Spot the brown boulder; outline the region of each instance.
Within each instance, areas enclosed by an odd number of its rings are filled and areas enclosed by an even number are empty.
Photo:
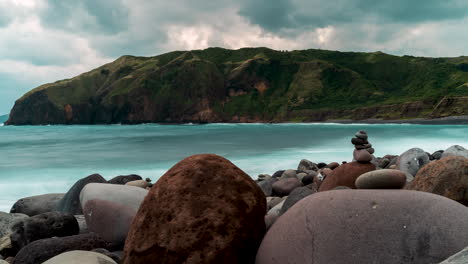
[[[255,255],[265,231],[265,225],[266,199],[262,191],[249,176],[233,164],[222,157],[211,154],[204,154],[191,156],[181,161],[164,174],[152,188],[142,203],[129,231],[124,250],[124,264],[152,263],[254,263]]]
[[[355,184],[358,189],[400,189],[404,187],[407,180],[407,176],[405,172],[399,170],[383,169],[379,169],[381,170],[376,170],[365,173],[361,175],[356,179]]]
[[[444,196],[468,206],[468,159],[461,156],[450,156],[436,161],[431,162],[419,170],[413,181],[406,186],[405,189],[428,192]]]
[[[329,174],[323,181],[320,186],[319,191],[324,191],[331,190],[338,186],[346,186],[351,188],[356,189],[355,180],[361,175],[367,172],[372,171],[376,169],[375,165],[368,163],[365,164],[356,162],[347,163],[342,165],[338,167]]]
[[[286,178],[275,182],[272,186],[273,194],[281,197],[289,195],[294,189],[303,186],[301,181],[300,181],[296,178]]]

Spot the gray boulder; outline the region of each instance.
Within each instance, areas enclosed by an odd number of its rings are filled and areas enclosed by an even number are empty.
[[[441,156],[441,158],[444,158],[450,156],[461,156],[465,158],[468,158],[468,150],[463,147],[458,145],[454,145],[445,150]]]
[[[24,214],[14,213],[15,214],[11,213],[0,212],[0,237],[11,234],[12,232],[11,228],[14,223],[23,219],[24,219],[28,218],[28,216]]]
[[[10,213],[20,213],[25,214],[29,216],[32,216],[47,212],[56,211],[56,208],[60,200],[64,197],[65,193],[54,193],[52,194],[46,194],[28,197],[22,198],[15,203],[11,208]]]
[[[57,211],[65,213],[69,213],[74,215],[78,215],[83,214],[82,211],[79,198],[81,190],[89,183],[108,183],[101,175],[97,174],[92,175],[88,176],[77,181],[59,202],[57,206]]]
[[[300,171],[304,171],[311,170],[318,171],[318,169],[317,164],[313,163],[313,162],[306,159],[302,159],[299,164],[297,170]]]
[[[308,196],[313,194],[318,191],[315,190],[315,191],[307,187],[298,187],[291,192],[285,200],[280,210],[280,215],[284,214],[286,211],[299,201]]]
[[[258,182],[257,183],[257,184],[261,189],[267,197],[272,195],[272,186],[273,184],[276,180],[276,178],[273,178],[265,180]]]
[[[401,170],[402,171],[407,172],[414,176],[419,170],[421,168],[425,165],[429,163],[430,161],[429,157],[425,151],[419,148],[412,148],[401,154],[398,159],[396,165],[397,169]]]
[[[288,169],[289,170],[285,170],[280,178],[283,179],[289,178],[293,178],[296,177],[296,170]]]
[[[90,183],[85,186],[82,190],[79,196],[81,206],[85,206],[87,201],[92,200],[100,200],[107,201],[126,206],[135,210],[138,211],[141,203],[145,197],[148,193],[148,190],[141,188],[133,186],[111,184],[101,183]]]

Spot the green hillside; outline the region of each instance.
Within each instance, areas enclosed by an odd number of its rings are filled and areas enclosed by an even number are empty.
[[[142,57],[124,56],[113,62],[73,78],[43,85],[29,92],[17,101],[11,113],[9,124],[86,124],[109,123],[179,122],[249,122],[317,121],[331,119],[354,119],[377,118],[384,119],[424,117],[430,118],[457,115],[468,115],[468,58],[426,58],[407,56],[392,56],[381,52],[365,53],[318,50],[277,51],[266,48],[246,48],[235,50],[211,48],[205,50],[177,51],[153,57]]]

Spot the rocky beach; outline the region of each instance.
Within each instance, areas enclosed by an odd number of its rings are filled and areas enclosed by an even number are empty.
[[[376,157],[371,135],[361,130],[350,136],[350,142],[354,147],[353,160],[324,163],[319,160],[300,159],[297,168],[289,168],[252,177],[225,158],[211,154],[192,155],[177,163],[155,182],[137,175],[127,175],[106,179],[97,173],[78,180],[66,193],[55,193],[19,198],[10,211],[0,213],[0,263],[90,263],[256,263],[261,264],[300,263],[468,263],[468,150],[458,145],[430,153],[418,148],[412,148],[400,154]]]

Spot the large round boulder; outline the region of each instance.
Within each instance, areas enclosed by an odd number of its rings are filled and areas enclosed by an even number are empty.
[[[340,190],[317,193],[300,201],[276,221],[265,236],[257,253],[256,264],[282,264],[286,263],[305,264],[320,264],[324,263],[343,264],[347,263],[416,264],[438,263],[465,247],[468,242],[468,209],[464,206],[444,197],[428,193],[402,190]]]
[[[303,186],[302,182],[298,180],[295,176],[294,178],[287,178],[281,179],[273,183],[272,187],[273,193],[273,195],[280,196],[280,197],[289,195],[294,189]]]
[[[33,216],[39,214],[54,211],[56,211],[57,206],[59,201],[64,197],[65,193],[55,193],[51,194],[46,194],[28,197],[22,198],[15,203],[11,208],[10,213],[20,213],[25,214],[29,216]]]
[[[407,172],[414,176],[419,170],[421,168],[425,165],[430,162],[430,160],[428,154],[423,150],[419,148],[412,148],[401,154],[398,158],[396,164],[397,169],[401,170],[402,171]]]
[[[219,156],[211,154],[202,154],[188,157],[175,165],[158,180],[144,200],[133,222],[126,241],[124,252],[124,263],[130,264],[151,263],[228,263],[253,263],[257,249],[265,231],[264,217],[266,210],[266,199],[262,191],[249,176],[229,161]]]
[[[97,174],[92,175],[88,176],[77,181],[69,190],[65,195],[59,202],[57,206],[57,211],[71,214],[78,215],[82,214],[82,209],[80,203],[80,198],[79,198],[81,190],[89,183],[108,183],[101,175]]]
[[[146,195],[148,194],[148,190],[141,188],[133,186],[112,184],[102,183],[90,183],[85,186],[82,190],[79,196],[80,205],[84,206],[88,200],[100,200],[109,201],[114,203],[123,205],[131,208],[137,211]]]
[[[83,210],[88,230],[97,234],[110,243],[112,247],[118,247],[123,248],[124,243],[132,221],[135,216],[137,211],[133,208],[109,201],[96,199],[92,200],[88,200],[83,206]]]
[[[14,223],[29,217],[27,215],[18,213],[10,213],[0,212],[0,238],[6,235],[8,235],[12,233],[12,232],[11,228]]]
[[[368,172],[361,175],[357,178],[355,184],[358,189],[400,189],[404,187],[406,183],[407,179],[405,172],[398,170],[384,169],[380,169],[382,170],[377,170]]]
[[[342,165],[338,167],[329,174],[323,181],[320,185],[319,191],[324,191],[331,190],[338,186],[346,186],[351,188],[356,189],[355,182],[358,177],[363,174],[367,172],[372,171],[376,169],[375,165],[368,163],[351,162]]]
[[[55,237],[53,236],[60,237],[75,235],[79,233],[79,226],[77,220],[73,215],[56,212],[49,212],[30,217],[17,221],[12,227],[12,233],[10,236],[13,248],[18,251],[28,244],[34,241],[46,238]]]
[[[412,182],[406,186],[406,189],[420,191],[428,192],[444,196],[468,206],[468,159],[461,156],[450,156],[436,161],[431,162],[420,170],[418,172]]]
[[[461,156],[465,158],[468,158],[468,150],[463,147],[458,145],[454,145],[445,150],[441,155],[441,158],[443,158],[451,156]]]
[[[102,254],[96,252],[77,250],[69,251],[56,256],[44,262],[43,264],[99,264],[118,264],[114,260]]]
[[[57,237],[38,240],[31,243],[21,249],[15,257],[14,264],[33,264],[42,263],[64,252],[76,250],[83,250],[88,251],[97,248],[107,248],[107,243],[95,233],[87,233],[78,235],[63,237]]]
[[[113,184],[117,184],[124,185],[128,182],[139,180],[143,180],[142,177],[138,175],[133,174],[131,175],[125,175],[117,176],[108,181],[108,183]]]

